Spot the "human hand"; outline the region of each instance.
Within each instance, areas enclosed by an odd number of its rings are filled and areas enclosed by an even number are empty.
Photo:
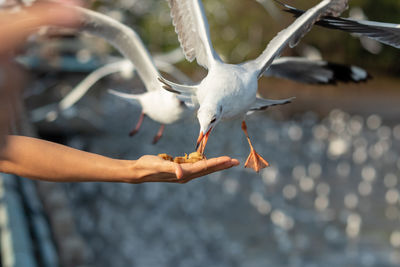
[[[239,165],[239,161],[226,156],[204,160],[194,163],[186,163],[180,164],[164,160],[157,156],[144,155],[137,160],[132,167],[135,178],[130,177],[126,182],[132,183],[157,182],[186,183],[195,178],[203,176]]]

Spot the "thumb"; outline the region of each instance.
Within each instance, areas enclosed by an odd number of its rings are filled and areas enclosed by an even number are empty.
[[[183,177],[183,172],[182,168],[180,164],[176,164],[175,167],[175,172],[177,179],[182,179]]]

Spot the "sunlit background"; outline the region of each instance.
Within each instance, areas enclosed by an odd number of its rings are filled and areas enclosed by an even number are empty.
[[[400,266],[400,108],[399,104],[400,94],[400,51],[373,41],[344,33],[315,27],[295,49],[285,50],[285,55],[320,58],[338,63],[357,65],[367,70],[374,78],[366,83],[329,86],[304,85],[274,78],[260,80],[261,95],[271,98],[297,97],[294,103],[247,117],[248,127],[256,149],[272,164],[258,175],[242,166],[196,180],[184,185],[156,184],[133,185],[105,183],[64,184],[77,228],[84,240],[88,266],[142,267],[159,266]],[[149,120],[145,121],[143,129],[131,139],[127,136],[140,115],[140,109],[107,93],[109,88],[131,92],[143,92],[143,86],[135,73],[114,74],[95,84],[78,103],[60,114],[51,109],[92,71],[121,55],[99,38],[72,32],[68,38],[57,39],[39,35],[32,39],[21,59],[31,73],[31,81],[25,93],[29,114],[41,137],[77,148],[117,158],[135,159],[145,154],[167,153],[178,156],[193,150],[199,127],[194,116],[174,125],[167,126],[163,137],[156,146],[150,143],[160,125]],[[292,16],[283,12],[280,7],[267,0],[204,0],[205,7],[215,48],[224,60],[231,63],[237,63],[257,57],[273,37],[293,20]],[[171,21],[167,1],[133,0],[93,1],[91,7],[134,27],[153,56],[173,51],[179,46]],[[208,157],[227,155],[238,158],[243,163],[249,153],[246,139],[240,128],[240,120],[218,124],[209,141],[206,153]],[[400,23],[400,2],[396,0],[353,0],[344,16],[396,23]],[[189,63],[183,59],[174,66],[197,82],[207,73],[194,62]],[[299,0],[286,2],[306,10],[319,1]]]

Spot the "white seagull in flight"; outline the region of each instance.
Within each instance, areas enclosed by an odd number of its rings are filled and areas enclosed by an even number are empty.
[[[292,99],[272,100],[257,98],[258,80],[271,65],[275,58],[279,57],[283,49],[288,45],[295,46],[303,36],[321,16],[331,15],[338,16],[347,8],[347,0],[324,0],[301,16],[292,24],[275,37],[260,56],[254,60],[236,65],[224,63],[213,48],[210,38],[209,27],[201,0],[168,0],[171,8],[171,14],[176,31],[187,60],[192,61],[196,58],[197,62],[208,70],[208,75],[196,86],[179,85],[163,78],[159,78],[165,85],[165,89],[177,93],[181,97],[185,98],[190,97],[198,102],[200,106],[197,115],[200,126],[200,131],[197,143],[198,152],[203,153],[211,131],[220,121],[237,117],[242,117],[242,128],[247,138],[250,148],[250,154],[245,163],[245,167],[251,168],[257,171],[270,165],[254,149],[247,132],[247,128],[244,118],[247,111],[263,110],[270,106],[288,103]]]
[[[96,69],[88,75],[65,96],[60,102],[58,106],[61,111],[67,110],[77,103],[88,91],[93,85],[103,78],[111,74],[120,73],[123,78],[130,79],[135,75],[136,68],[129,59],[118,58]],[[184,59],[184,56],[179,48],[165,54],[155,55],[153,58],[156,68],[171,75],[175,78],[182,81],[188,82],[190,81],[188,77],[175,67],[172,65]]]

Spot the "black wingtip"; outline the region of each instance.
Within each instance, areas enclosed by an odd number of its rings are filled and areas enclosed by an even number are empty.
[[[181,93],[180,92],[173,89],[172,88],[172,87],[164,85],[163,84],[162,88],[172,93],[174,93],[180,95]]]
[[[164,78],[160,77],[156,78],[159,79],[157,80],[166,85],[168,85],[165,80]]]
[[[369,73],[365,71],[365,76],[355,77],[354,76],[355,72],[354,70],[355,66],[347,66],[330,62],[326,65],[327,68],[333,72],[333,76],[331,80],[327,83],[334,85],[335,85],[339,82],[348,83],[359,83],[366,82],[371,79],[372,79],[372,77]]]
[[[283,7],[283,11],[293,14],[296,17],[298,17],[302,15],[305,11],[298,9],[282,2],[278,0],[273,0],[277,3]]]

